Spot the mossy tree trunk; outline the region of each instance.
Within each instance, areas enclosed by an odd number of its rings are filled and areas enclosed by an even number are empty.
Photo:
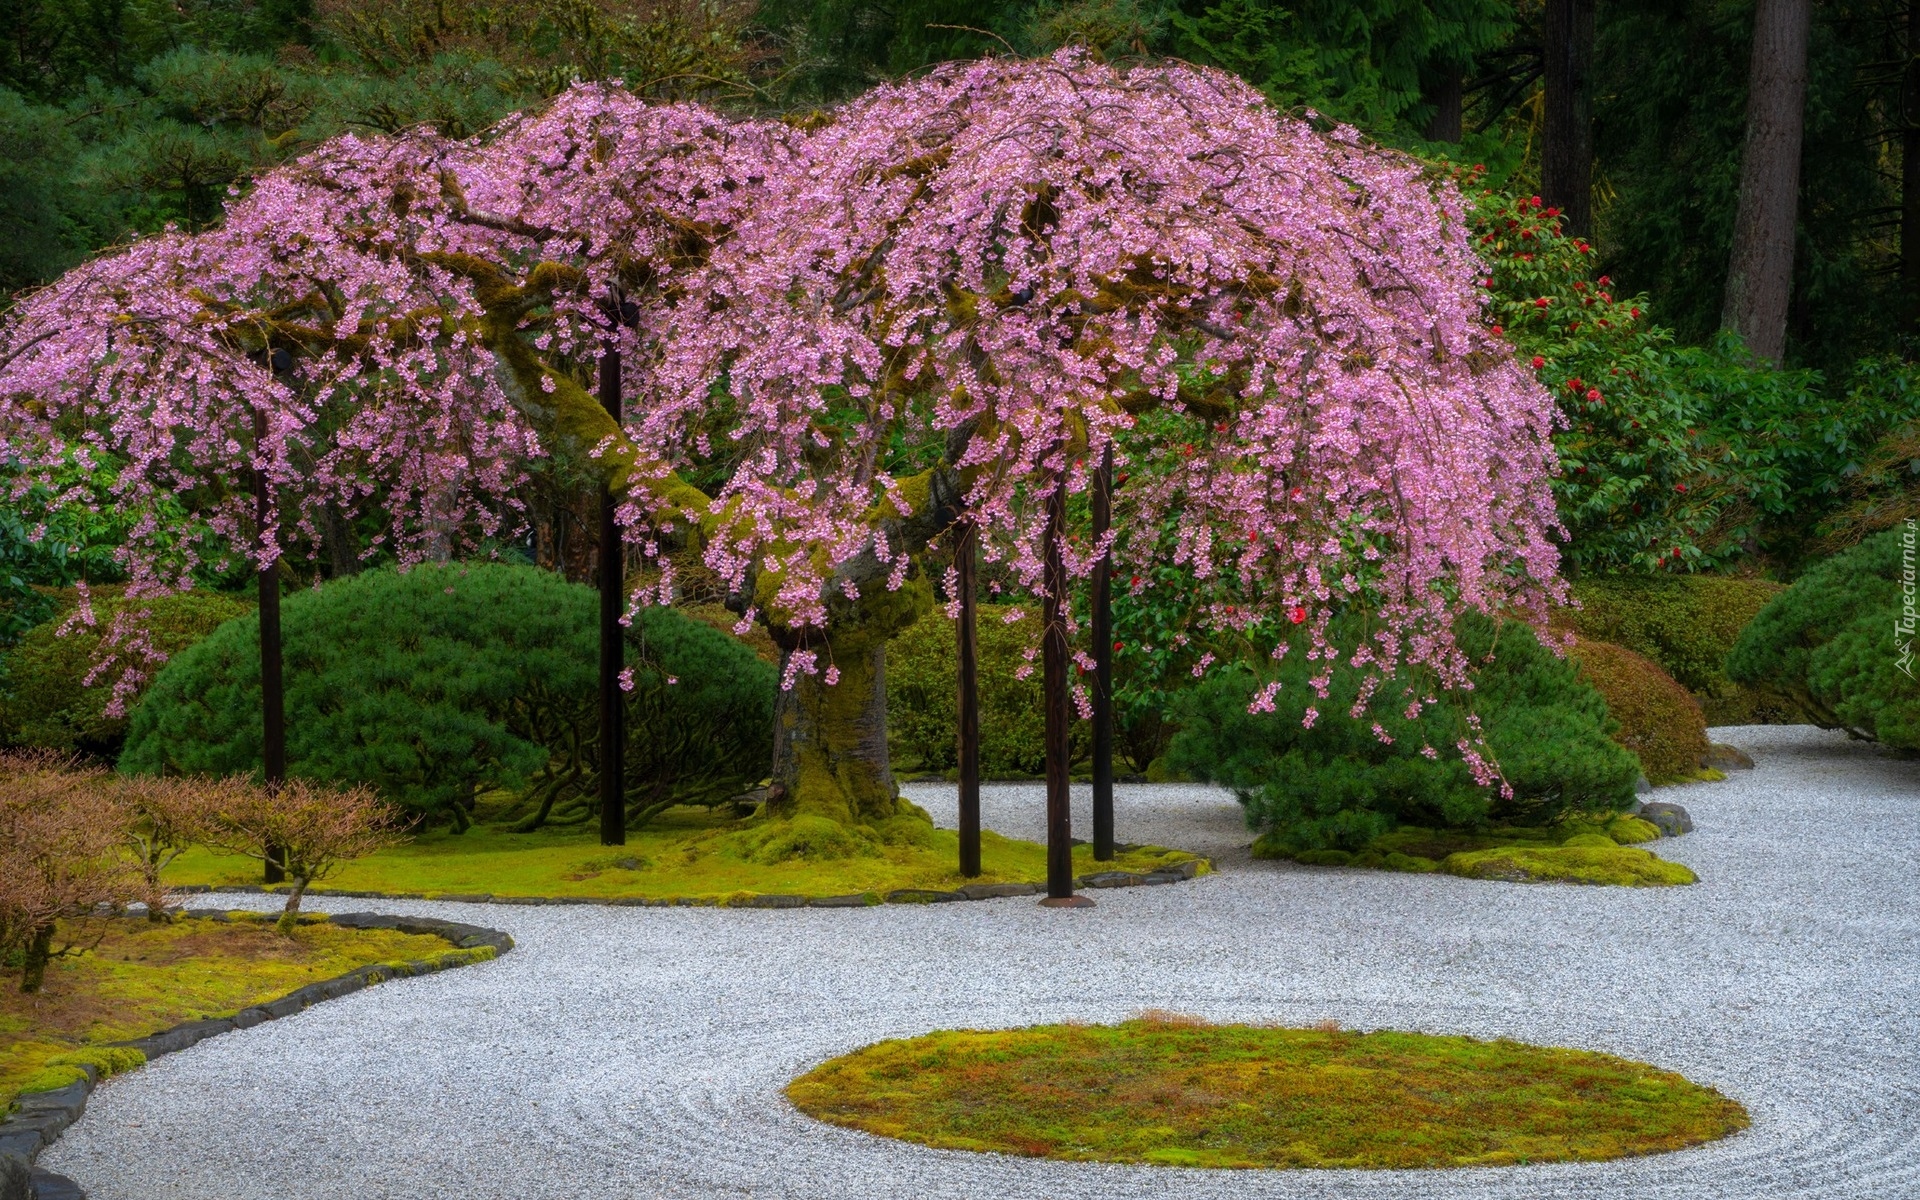
[[[33,994],[40,991],[44,983],[45,974],[51,955],[55,926],[51,921],[36,928],[25,950],[22,979],[20,989],[22,993]]]
[[[931,592],[924,579],[912,579],[897,592],[881,592],[833,609],[824,639],[816,635],[803,644],[822,658],[819,673],[798,672],[790,689],[782,691],[776,700],[773,780],[778,793],[767,809],[773,817],[818,816],[845,824],[863,824],[892,817],[902,811],[888,753],[885,654],[887,641],[913,623],[931,604]],[[803,649],[801,640],[774,630],[786,656]],[[824,674],[827,667],[838,668],[837,681],[829,685]]]

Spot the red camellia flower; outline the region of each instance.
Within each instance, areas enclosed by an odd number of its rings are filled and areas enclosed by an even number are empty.
[[[1635,307],[1630,310],[1630,316],[1636,319],[1639,318],[1641,314],[1639,308]]]
[[[1536,299],[1535,303],[1536,307],[1545,308],[1549,306],[1550,302],[1550,298],[1546,297],[1541,297]]]
[[[1115,642],[1113,645],[1113,649],[1116,653],[1124,649],[1124,643],[1120,642]]]
[[[1536,370],[1541,369],[1545,363],[1544,357],[1536,355],[1531,360],[1531,367]]]
[[[1590,402],[1598,402],[1601,398],[1601,393],[1596,389],[1589,389],[1586,393],[1586,399]]]
[[[1684,483],[1674,485],[1676,492],[1684,494],[1688,490]]]
[[[1303,607],[1295,606],[1289,610],[1288,615],[1290,622],[1297,625],[1304,622],[1307,616],[1307,610]]]
[[[1496,337],[1503,336],[1504,331],[1502,326],[1496,325],[1491,328],[1491,334]]]

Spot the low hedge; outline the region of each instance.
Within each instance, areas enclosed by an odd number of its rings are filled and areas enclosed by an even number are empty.
[[[1025,652],[1038,645],[1040,623],[1034,605],[1016,606],[979,604],[977,624],[981,772],[989,778],[1042,775],[1045,768],[1043,681],[1038,655],[1030,663]],[[900,764],[931,772],[944,772],[957,767],[957,624],[938,606],[890,641],[885,655],[890,750]],[[1090,733],[1086,722],[1072,723],[1072,762],[1082,761],[1090,750]],[[1007,617],[1020,610],[1023,618],[1009,622]],[[1032,666],[1023,679],[1021,669]]]
[[[1918,555],[1908,547],[1906,530],[1889,530],[1821,563],[1767,605],[1745,630],[1728,659],[1728,676],[1804,711],[1815,723],[1904,749],[1920,749],[1920,685],[1914,681],[1915,603],[1902,578]]]
[[[1699,777],[1709,745],[1702,708],[1691,693],[1650,659],[1618,645],[1596,640],[1579,639],[1572,652],[1583,677],[1605,699],[1608,711],[1618,726],[1613,735],[1615,741],[1634,754],[1647,778],[1656,785]]]
[[[1399,825],[1470,828],[1494,824],[1547,825],[1578,815],[1601,817],[1630,806],[1640,768],[1634,757],[1608,736],[1612,727],[1603,699],[1571,663],[1542,646],[1525,625],[1507,624],[1495,638],[1492,622],[1476,616],[1463,621],[1458,640],[1478,666],[1472,693],[1434,691],[1436,701],[1411,720],[1404,714],[1406,680],[1389,681],[1368,715],[1349,717],[1359,684],[1353,672],[1335,672],[1329,697],[1318,698],[1306,679],[1319,665],[1291,652],[1268,672],[1282,684],[1270,713],[1250,713],[1248,703],[1268,680],[1243,666],[1216,672],[1176,699],[1179,726],[1167,756],[1172,769],[1234,789],[1250,823],[1276,851],[1357,850]],[[1514,795],[1479,785],[1455,747],[1468,733],[1468,712],[1479,715],[1487,744]]]
[[[1566,611],[1563,621],[1582,638],[1611,643],[1651,659],[1699,699],[1708,725],[1801,721],[1792,705],[1737,683],[1726,674],[1726,658],[1744,628],[1783,587],[1767,580],[1705,575],[1680,576],[1613,576],[1576,580],[1572,590],[1581,607]]]
[[[91,603],[96,623],[76,626],[63,637],[59,633],[78,600],[71,590],[52,594],[56,615],[33,629],[0,659],[0,743],[113,759],[118,756],[127,733],[128,718],[105,715],[113,690],[105,679],[90,687],[85,680],[94,669],[102,638],[117,613],[130,608],[151,613],[143,623],[153,649],[171,658],[210,634],[225,622],[253,611],[251,605],[232,596],[198,591],[127,601],[118,587],[95,590]],[[151,683],[150,679],[134,694],[137,699]]]

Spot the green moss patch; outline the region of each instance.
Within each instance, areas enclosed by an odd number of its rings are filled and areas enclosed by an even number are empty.
[[[400,894],[617,899],[685,899],[721,904],[758,894],[821,897],[910,889],[953,890],[970,883],[1026,883],[1046,878],[1045,846],[982,832],[982,875],[971,879],[958,874],[958,835],[909,814],[871,825],[848,826],[805,816],[786,821],[735,820],[700,809],[678,808],[664,813],[645,829],[630,832],[625,847],[602,847],[594,829],[578,826],[519,833],[484,824],[459,835],[439,830],[346,865],[326,883],[332,889]],[[221,886],[258,883],[258,866],[253,861],[197,848],[178,859],[166,877],[174,885]],[[1195,860],[1191,854],[1154,846],[1130,850],[1105,863],[1094,862],[1090,846],[1074,851],[1075,874],[1104,870],[1147,872]]]
[[[1440,872],[1470,878],[1515,882],[1552,882],[1624,886],[1670,886],[1696,883],[1698,877],[1688,868],[1634,847],[1661,838],[1659,828],[1641,818],[1618,816],[1603,822],[1573,821],[1550,827],[1494,827],[1484,830],[1444,830],[1404,827],[1371,839],[1361,850],[1296,849],[1270,835],[1255,842],[1254,857],[1288,859],[1310,865],[1359,867],[1417,873]]]
[[[0,991],[0,1108],[25,1092],[56,1090],[82,1078],[84,1063],[103,1075],[140,1065],[139,1052],[102,1044],[145,1036],[193,1020],[230,1016],[244,1008],[274,1000],[298,988],[374,963],[440,958],[451,950],[444,938],[382,930],[353,930],[319,920],[302,924],[290,934],[276,933],[269,922],[190,920],[165,923],[116,919],[73,931],[83,946],[98,933],[101,940],[84,954],[56,959],[49,967],[42,993],[26,996],[10,987]]]
[[[1206,1167],[1419,1168],[1601,1160],[1675,1150],[1726,1136],[1749,1125],[1741,1104],[1657,1067],[1591,1051],[1408,1033],[1222,1026],[1160,1013],[1112,1026],[1053,1025],[1006,1031],[946,1031],[873,1045],[821,1065],[790,1083],[786,1093],[800,1110],[823,1121],[936,1147],[1063,1159]]]

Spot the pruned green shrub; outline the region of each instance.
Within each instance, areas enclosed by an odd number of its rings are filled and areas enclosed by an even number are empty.
[[[286,597],[283,608],[289,774],[319,782],[372,784],[384,798],[417,813],[444,814],[464,829],[477,793],[498,788],[530,790],[536,817],[585,819],[597,786],[597,594],[538,568],[476,563],[366,572]],[[631,623],[626,654],[635,685],[627,695],[629,824],[641,823],[670,802],[717,802],[766,776],[771,755],[774,670],[735,639],[670,609],[642,608]],[[168,664],[134,714],[121,766],[130,773],[257,773],[261,736],[257,619],[235,621]]]
[[[1916,535],[1907,529],[1885,532],[1819,564],[1765,607],[1746,628],[1728,659],[1728,676],[1797,706],[1816,723],[1901,748],[1920,749],[1920,685],[1914,681],[1914,594],[1903,590],[1903,573],[1913,571],[1920,554],[1908,540]]]
[[[54,594],[55,616],[28,632],[18,645],[5,652],[0,675],[0,742],[111,759],[118,756],[128,728],[127,716],[109,716],[113,676],[107,672],[90,687],[86,681],[98,663],[101,643],[117,612],[148,612],[142,623],[152,649],[170,658],[211,633],[224,622],[252,611],[249,605],[233,597],[199,591],[127,601],[115,588],[96,592],[91,600],[94,624],[75,624],[63,637],[59,634],[76,601],[72,593]]]
[[[1581,579],[1572,586],[1581,607],[1564,612],[1565,622],[1582,637],[1615,644],[1651,659],[1697,697],[1709,726],[1802,720],[1790,706],[1730,680],[1726,672],[1726,658],[1745,627],[1783,587],[1768,580],[1708,575],[1660,576],[1619,575]]]
[[[1044,718],[1041,669],[1037,657],[1030,663],[1024,655],[1038,644],[1039,621],[1030,604],[1019,621],[1007,622],[1014,606],[979,604],[977,623],[981,772],[988,777],[1038,775],[1045,769]],[[888,642],[886,662],[889,743],[897,759],[926,771],[946,771],[956,766],[957,692],[956,623],[937,607]],[[1089,733],[1084,722],[1073,723],[1073,759],[1084,758]]]
[[[1576,814],[1603,815],[1629,806],[1640,767],[1610,736],[1605,702],[1570,662],[1540,645],[1529,628],[1509,623],[1495,639],[1490,621],[1470,618],[1460,631],[1461,645],[1480,662],[1471,693],[1441,692],[1416,718],[1405,717],[1404,679],[1383,686],[1370,714],[1356,720],[1348,715],[1359,685],[1353,673],[1335,672],[1330,697],[1320,700],[1306,681],[1317,665],[1291,653],[1270,671],[1282,684],[1270,713],[1249,713],[1248,703],[1266,680],[1244,667],[1219,672],[1185,693],[1175,704],[1181,728],[1168,753],[1170,768],[1232,788],[1245,806],[1250,827],[1266,832],[1269,846],[1291,850],[1354,850],[1401,824],[1474,828],[1494,823],[1545,825]],[[1455,746],[1467,736],[1468,699],[1513,796],[1478,784]]]
[[[1572,651],[1584,679],[1601,694],[1617,727],[1613,739],[1634,754],[1647,778],[1658,785],[1697,777],[1709,746],[1701,707],[1691,694],[1650,659],[1609,642],[1581,638]]]

